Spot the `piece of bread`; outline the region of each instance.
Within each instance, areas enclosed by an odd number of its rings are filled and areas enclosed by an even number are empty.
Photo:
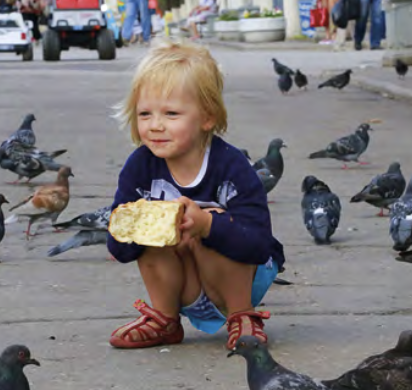
[[[117,241],[125,243],[130,243],[134,242],[140,245],[157,247],[172,246],[179,243],[181,236],[179,226],[181,223],[184,211],[184,207],[181,203],[170,201],[147,201],[142,198],[137,201],[119,205],[112,213],[110,218],[108,230]]]

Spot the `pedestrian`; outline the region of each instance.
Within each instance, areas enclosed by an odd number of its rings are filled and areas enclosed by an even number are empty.
[[[378,50],[382,49],[381,44],[382,37],[384,36],[384,21],[382,15],[382,0],[361,0],[361,17],[357,20],[355,25],[354,44],[356,50],[362,50],[362,43],[364,39],[366,31],[369,14],[371,23],[370,26],[370,50]]]
[[[139,13],[140,17],[140,22],[142,29],[143,41],[145,45],[149,45],[151,34],[151,24],[148,5],[148,0],[126,0],[125,6],[126,10],[125,11],[126,15],[124,19],[122,30],[122,35],[125,45],[136,42],[137,38],[133,31],[133,26],[137,17]]]
[[[195,40],[200,38],[200,36],[197,25],[199,23],[204,23],[209,15],[217,13],[217,5],[215,0],[199,0],[199,5],[193,8],[188,16],[187,21],[186,27],[181,28],[184,30],[189,30],[191,34],[191,39]]]
[[[39,27],[39,19],[43,11],[45,6],[45,2],[41,0],[21,0],[19,3],[19,9],[21,13],[24,20],[28,20],[32,21],[33,25],[32,31],[34,40],[36,44],[40,44],[39,43],[42,37]]]
[[[325,28],[325,38],[320,41],[319,40],[319,44],[324,45],[329,45],[333,43],[335,30],[334,29],[333,23],[330,22],[330,17],[333,6],[337,0],[322,0],[321,2],[322,8],[326,8],[328,12],[328,24]]]
[[[181,243],[173,247],[156,248],[118,242],[108,234],[108,250],[122,264],[136,261],[153,307],[138,299],[134,305],[142,314],[138,319],[115,330],[110,339],[111,346],[122,348],[140,348],[165,344],[181,343],[184,336],[180,315],[187,316],[194,327],[207,333],[214,334],[226,323],[229,334],[227,348],[232,349],[240,335],[254,334],[263,342],[267,341],[262,319],[268,319],[271,313],[254,311],[284,263],[283,247],[272,235],[271,221],[264,187],[250,164],[240,151],[220,138],[227,130],[227,114],[222,95],[223,77],[218,65],[205,47],[188,43],[164,42],[151,49],[137,67],[129,94],[120,108],[118,118],[131,127],[131,137],[138,147],[129,157],[120,174],[112,210],[121,204],[144,198],[148,200],[175,200],[185,206],[183,221],[180,227],[182,235]]]

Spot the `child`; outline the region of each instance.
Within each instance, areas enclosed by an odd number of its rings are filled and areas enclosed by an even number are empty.
[[[148,200],[176,200],[186,207],[181,227],[182,241],[175,247],[155,248],[117,242],[112,236],[108,235],[108,249],[119,262],[126,263],[136,260],[152,304],[152,308],[139,299],[134,305],[142,314],[140,318],[114,331],[110,340],[112,346],[120,348],[140,348],[165,344],[181,343],[184,334],[179,315],[187,316],[195,328],[213,334],[226,323],[229,334],[227,348],[232,349],[240,336],[254,334],[264,342],[268,341],[261,320],[269,318],[269,313],[254,310],[267,291],[284,262],[283,247],[272,235],[266,194],[258,177],[242,153],[218,137],[227,129],[227,115],[222,96],[223,80],[217,64],[206,48],[194,45],[165,42],[151,50],[138,66],[130,92],[119,114],[124,124],[130,124],[132,139],[139,147],[131,154],[120,173],[118,187],[112,209],[121,204],[144,198]]]

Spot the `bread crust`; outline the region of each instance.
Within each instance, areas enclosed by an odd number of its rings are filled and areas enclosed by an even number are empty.
[[[140,245],[157,247],[172,246],[180,242],[181,236],[180,227],[184,212],[184,205],[178,202],[172,201],[146,201],[144,198],[137,201],[119,205],[111,214],[108,229],[112,236],[118,241],[124,243],[130,243],[134,242]]]

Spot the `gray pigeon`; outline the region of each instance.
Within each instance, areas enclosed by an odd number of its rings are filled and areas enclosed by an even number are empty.
[[[270,142],[266,156],[258,160],[253,164],[253,168],[257,171],[261,169],[268,169],[273,176],[276,180],[275,186],[276,186],[283,174],[284,168],[284,164],[282,155],[280,149],[287,146],[280,137]]]
[[[8,139],[1,144],[0,148],[6,148],[7,144],[13,141],[17,141],[27,147],[31,147],[35,145],[36,139],[34,132],[32,128],[32,122],[36,120],[35,116],[32,114],[28,114],[25,118],[19,129],[14,132]]]
[[[24,177],[28,178],[27,182],[46,171],[58,171],[63,165],[55,162],[53,159],[68,151],[66,149],[58,150],[50,153],[42,152],[36,148],[32,147],[26,147],[18,141],[11,141],[4,150],[0,148],[0,167],[11,171],[14,173],[18,174],[18,179],[10,184],[16,184]]]
[[[412,331],[409,330],[401,332],[397,345],[393,348],[383,353],[369,357],[362,362],[354,369],[347,372],[336,379],[321,382],[331,390],[412,390]]]
[[[259,177],[262,183],[267,194],[276,187],[277,180],[271,173],[268,169],[260,169],[256,172]]]
[[[5,233],[4,219],[4,215],[2,210],[1,205],[5,203],[9,203],[8,201],[3,194],[0,194],[0,242],[3,240]]]
[[[72,249],[81,247],[86,246],[92,246],[102,244],[106,245],[107,241],[107,231],[97,230],[81,230],[72,237],[60,244],[49,249],[48,254],[49,257],[52,257]]]
[[[84,246],[90,246],[102,244],[106,244],[107,240],[107,232],[111,211],[111,206],[107,206],[90,213],[85,213],[78,216],[69,221],[52,225],[55,229],[64,229],[78,231],[75,235],[62,243],[49,249],[48,256],[52,257],[72,249]]]
[[[400,79],[404,79],[408,71],[408,65],[400,59],[397,59],[395,63],[395,69]]]
[[[53,225],[56,229],[65,229],[74,231],[87,230],[98,230],[107,231],[110,217],[111,213],[111,206],[105,206],[93,212],[81,214],[71,220]]]
[[[286,73],[290,75],[294,75],[295,73],[292,69],[281,63],[274,58],[272,58],[272,60],[275,72],[280,76]]]
[[[393,249],[397,251],[404,252],[412,245],[412,177],[403,196],[393,203],[390,213],[391,220],[390,221],[390,234],[394,243]]]
[[[290,371],[275,361],[269,352],[266,345],[262,344],[255,336],[241,336],[236,343],[235,348],[228,354],[228,358],[234,355],[240,355],[244,357],[247,363],[247,379],[250,390],[328,390],[324,385],[312,379],[308,376]]]
[[[307,76],[301,72],[299,71],[301,70],[297,69],[295,74],[294,79],[296,86],[300,89],[304,88],[305,90],[307,89],[308,81]]]
[[[360,155],[365,152],[369,144],[369,136],[368,131],[372,130],[369,124],[365,123],[360,125],[354,133],[332,142],[325,149],[310,154],[309,159],[326,158],[332,158],[337,160],[347,162],[352,161],[363,165],[365,162],[359,162]],[[346,162],[341,169],[348,169]]]
[[[341,209],[341,205],[338,196],[331,192],[330,188],[323,182],[312,176],[306,176],[303,181],[302,186],[303,198],[301,202],[302,215],[306,228],[318,244],[330,243],[330,238],[334,233],[339,224]]]
[[[5,349],[0,356],[0,390],[30,390],[29,383],[22,369],[27,365],[33,365],[40,366],[40,363],[36,360],[32,358],[29,350],[26,346],[18,345],[12,345]]]
[[[368,185],[367,185],[358,193],[351,198],[350,203],[357,203],[363,201],[381,209],[381,210],[378,216],[383,216],[383,208],[389,209],[389,206],[401,197],[406,187],[406,182],[400,168],[400,164],[397,162],[393,162],[389,167],[386,173],[375,176]]]
[[[292,87],[293,83],[293,81],[289,73],[286,72],[279,76],[278,82],[278,86],[280,90],[284,95],[288,93]]]
[[[329,87],[336,88],[340,90],[342,89],[349,84],[350,80],[350,75],[353,71],[349,69],[344,72],[344,73],[336,75],[324,82],[319,85],[318,88],[320,89],[324,87]]]

